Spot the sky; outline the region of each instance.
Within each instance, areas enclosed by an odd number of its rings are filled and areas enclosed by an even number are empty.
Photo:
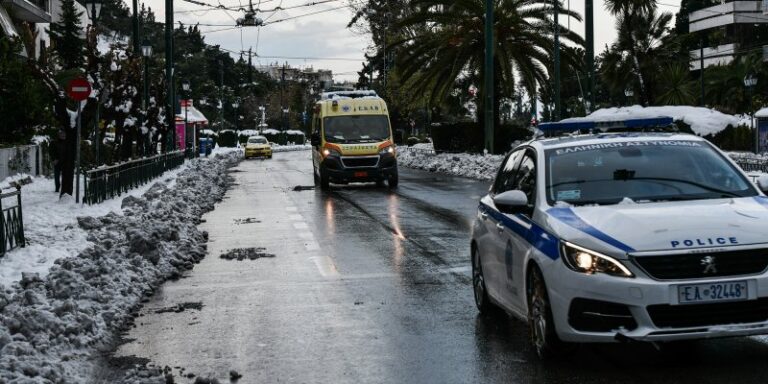
[[[225,49],[236,51],[251,49],[260,56],[253,59],[255,64],[287,63],[294,67],[312,67],[316,69],[332,69],[336,81],[357,80],[357,71],[361,69],[365,51],[370,44],[370,38],[345,27],[353,15],[353,11],[344,5],[361,0],[334,0],[321,4],[263,13],[258,15],[267,22],[279,21],[263,27],[228,28],[235,25],[234,20],[242,16],[242,12],[215,10],[181,0],[174,0],[175,21],[190,24],[200,23],[206,42],[219,45]],[[614,20],[608,13],[601,2],[595,2],[595,53],[602,52],[606,46],[616,39]],[[278,6],[287,8],[325,0],[261,0],[254,0],[254,8],[271,10]],[[159,22],[165,19],[164,0],[145,0],[145,4],[153,9]],[[247,0],[192,0],[215,5],[220,3],[227,7],[247,5]],[[661,0],[660,10],[676,13],[679,8],[680,0]],[[583,14],[584,0],[570,0],[570,8]],[[570,27],[580,34],[584,33],[584,25],[571,19]],[[569,21],[561,19],[561,24],[567,26]],[[297,18],[283,21],[279,20],[293,17]],[[569,0],[563,0],[565,5],[569,5]],[[317,12],[313,15],[301,16]]]

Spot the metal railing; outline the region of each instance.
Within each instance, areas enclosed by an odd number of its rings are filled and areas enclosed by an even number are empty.
[[[744,158],[739,159],[733,159],[745,172],[760,171],[768,174],[768,161],[764,160]]]
[[[96,204],[112,198],[144,184],[158,177],[167,171],[181,166],[185,160],[185,151],[176,151],[141,159],[133,160],[107,167],[85,171],[83,204]]]
[[[16,190],[12,192],[0,193],[0,256],[15,248],[25,246],[24,228],[22,210],[21,187],[16,185]],[[2,203],[4,199],[16,197],[16,206],[5,207]]]

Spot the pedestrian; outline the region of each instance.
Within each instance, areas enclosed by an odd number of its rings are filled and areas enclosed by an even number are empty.
[[[61,185],[61,168],[63,156],[63,152],[65,147],[66,133],[63,129],[59,129],[55,137],[48,143],[49,149],[49,154],[53,168],[53,173],[55,192],[59,192]]]

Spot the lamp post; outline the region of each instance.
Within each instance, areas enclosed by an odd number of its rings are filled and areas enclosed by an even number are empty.
[[[142,114],[146,115],[149,104],[149,89],[148,70],[148,66],[149,60],[153,52],[153,48],[149,41],[145,39],[141,46],[141,50],[143,58],[143,63],[144,67],[143,74],[143,87],[142,110]]]
[[[190,106],[189,103],[189,98],[190,84],[189,80],[184,79],[181,84],[184,95],[184,111],[185,115],[184,120],[184,126],[185,138],[188,132],[188,110]],[[192,147],[194,151],[194,143],[196,139],[194,132],[192,136],[193,142]],[[189,140],[184,140],[187,141]]]
[[[748,73],[744,78],[744,84],[747,89],[748,95],[748,104],[751,118],[750,121],[750,126],[754,133],[755,142],[754,151],[755,153],[759,153],[759,132],[755,129],[754,124],[754,112],[752,104],[752,91],[753,87],[757,85],[758,79],[753,73]]]

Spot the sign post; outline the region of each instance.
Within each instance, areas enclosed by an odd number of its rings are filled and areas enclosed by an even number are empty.
[[[91,93],[91,85],[85,78],[75,78],[68,83],[66,91],[69,97],[77,102],[77,121],[76,134],[75,173],[75,197],[76,203],[79,203],[80,180],[80,176],[81,126],[82,101],[87,99]]]

